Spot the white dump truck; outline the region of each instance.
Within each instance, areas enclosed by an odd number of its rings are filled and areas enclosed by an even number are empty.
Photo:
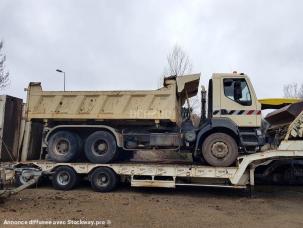
[[[48,158],[56,162],[65,162],[88,161],[92,163],[107,163],[114,162],[119,153],[124,153],[128,151],[159,149],[164,150],[187,151],[191,153],[196,162],[204,160],[211,166],[229,166],[234,164],[239,154],[246,154],[258,152],[264,143],[264,137],[261,131],[261,105],[258,101],[252,85],[247,75],[240,73],[215,73],[209,83],[207,100],[205,88],[202,85],[201,114],[201,120],[198,127],[193,124],[189,99],[197,96],[200,78],[200,74],[168,77],[164,79],[163,87],[157,90],[143,91],[46,91],[42,90],[41,83],[30,83],[27,92],[27,99],[25,113],[26,124],[40,126],[42,133],[42,148],[40,158]]]

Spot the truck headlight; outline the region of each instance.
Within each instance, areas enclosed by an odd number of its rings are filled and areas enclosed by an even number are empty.
[[[257,136],[261,136],[262,134],[262,133],[261,129],[256,129],[256,132]]]

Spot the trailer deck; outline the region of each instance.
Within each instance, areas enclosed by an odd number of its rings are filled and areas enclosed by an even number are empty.
[[[261,165],[266,165],[275,160],[286,159],[303,158],[303,141],[283,141],[278,149],[242,156],[238,158],[237,165],[233,167],[216,167],[185,163],[183,164],[171,164],[167,163],[163,164],[146,162],[142,163],[123,163],[103,164],[81,163],[58,163],[42,160],[29,161],[17,163],[15,167],[23,172],[25,176],[33,175],[36,176],[42,173],[52,175],[58,167],[68,167],[74,170],[77,175],[87,176],[89,180],[95,169],[102,168],[107,168],[112,170],[121,180],[128,180],[133,187],[159,187],[174,188],[177,186],[208,186],[234,188],[244,188],[255,185],[254,174],[256,168]]]

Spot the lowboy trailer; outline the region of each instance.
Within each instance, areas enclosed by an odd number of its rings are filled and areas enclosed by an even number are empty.
[[[17,176],[19,182],[24,184],[37,176],[46,175],[51,177],[54,188],[61,190],[70,190],[76,186],[80,177],[87,177],[95,191],[104,192],[112,191],[120,181],[124,182],[128,182],[134,187],[157,187],[174,188],[177,186],[204,186],[213,187],[242,188],[253,187],[255,184],[255,169],[260,166],[266,166],[272,162],[278,160],[299,159],[303,159],[303,141],[282,141],[278,149],[256,153],[239,157],[237,161],[237,165],[233,167],[216,167],[191,164],[181,164],[127,163],[100,164],[86,163],[57,163],[40,160],[30,161],[18,163],[14,166]]]

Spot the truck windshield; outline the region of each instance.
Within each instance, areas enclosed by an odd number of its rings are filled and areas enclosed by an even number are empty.
[[[252,104],[251,95],[249,89],[249,88],[245,79],[225,79],[223,80],[224,84],[224,92],[225,96],[234,101],[240,104],[245,106],[249,106]]]

